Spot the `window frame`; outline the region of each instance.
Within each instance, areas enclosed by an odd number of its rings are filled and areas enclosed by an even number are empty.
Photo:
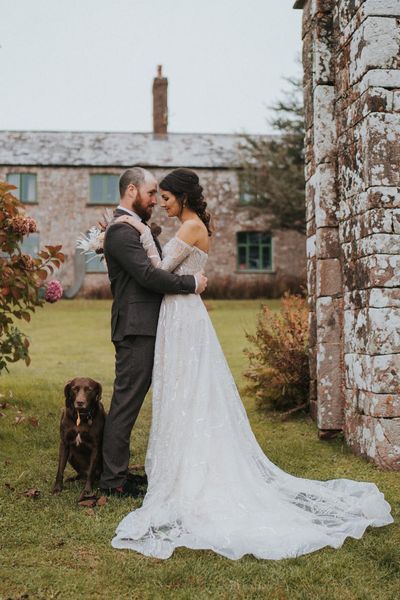
[[[239,194],[239,205],[242,207],[251,206],[257,204],[258,200],[259,200],[259,196],[257,192],[253,192],[248,189],[248,181],[245,176],[244,172],[238,172]],[[246,194],[248,197],[248,199],[245,199]],[[254,176],[257,177],[256,173]]]
[[[89,197],[87,203],[88,206],[117,206],[119,202],[119,192],[118,188],[119,180],[119,175],[112,173],[89,173]],[[106,179],[110,177],[116,178],[116,193],[116,197],[114,202],[109,202],[108,199],[104,203],[103,201],[93,200],[94,179],[94,178],[101,177],[104,179],[102,186],[102,192],[107,191],[107,187],[105,183]]]
[[[102,255],[96,255],[97,258],[90,257],[87,261],[85,257],[85,274],[107,274],[108,270],[105,261],[106,260],[100,261]],[[101,265],[103,265],[105,269],[100,269]]]
[[[19,185],[17,185],[17,193],[16,195],[20,201],[24,204],[33,205],[38,204],[38,194],[37,173],[26,172],[20,171],[14,171],[6,174],[6,179],[8,183],[11,183],[8,178],[11,176],[17,176],[19,179]],[[23,199],[24,192],[26,189],[26,184],[23,183],[25,177],[34,177],[34,193],[35,199],[32,201]]]
[[[254,274],[267,273],[274,273],[274,237],[270,231],[251,230],[247,231],[236,231],[236,265],[237,273],[250,273]],[[239,253],[239,248],[246,248],[246,264],[249,265],[249,248],[254,245],[247,240],[246,243],[239,242],[239,235],[242,234],[255,234],[253,233],[268,235],[269,239],[270,257],[270,262],[269,267],[257,269],[248,267],[244,269],[240,268]],[[260,241],[258,246],[259,250],[259,257],[264,247],[269,247]]]
[[[34,259],[38,257],[38,254],[40,250],[40,232],[36,231],[37,232],[32,232],[23,238],[20,248],[22,254],[26,254],[30,256]],[[36,247],[33,252],[29,251],[32,246]]]

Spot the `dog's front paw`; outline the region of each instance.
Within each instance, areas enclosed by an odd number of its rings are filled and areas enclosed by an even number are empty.
[[[78,502],[85,500],[91,499],[95,497],[95,495],[92,489],[90,488],[84,488],[81,493],[79,497]]]
[[[56,482],[54,485],[52,490],[52,494],[56,495],[57,494],[61,493],[61,492],[63,488],[63,484],[59,482]]]

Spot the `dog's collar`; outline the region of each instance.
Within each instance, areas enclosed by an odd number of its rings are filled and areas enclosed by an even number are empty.
[[[82,421],[87,423],[90,427],[93,421],[93,413],[91,409],[83,409],[77,410],[79,409],[74,408],[74,412],[76,413],[76,426],[79,426]]]

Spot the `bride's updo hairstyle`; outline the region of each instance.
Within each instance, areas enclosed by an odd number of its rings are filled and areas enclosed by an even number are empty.
[[[175,196],[180,205],[182,212],[185,206],[196,213],[206,226],[209,236],[211,236],[210,218],[211,219],[210,213],[206,210],[207,204],[204,199],[202,186],[199,183],[199,177],[194,171],[184,168],[179,168],[170,172],[159,184],[160,190],[168,191]]]

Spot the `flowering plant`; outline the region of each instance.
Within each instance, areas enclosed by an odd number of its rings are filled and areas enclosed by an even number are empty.
[[[63,293],[63,289],[61,283],[57,280],[53,280],[46,284],[45,300],[50,303],[54,303],[58,301],[62,297]]]
[[[32,312],[39,306],[44,305],[45,299],[41,297],[40,293],[45,281],[64,260],[64,256],[61,251],[61,245],[55,246],[47,246],[39,251],[36,258],[22,252],[21,247],[24,237],[37,231],[36,221],[25,214],[24,208],[20,201],[13,195],[12,190],[17,189],[13,185],[0,181],[0,372],[7,369],[7,364],[23,359],[28,366],[30,362],[29,351],[29,341],[26,335],[21,332],[15,324],[16,320],[30,321]],[[56,295],[53,285],[52,299],[60,296],[60,289]]]

